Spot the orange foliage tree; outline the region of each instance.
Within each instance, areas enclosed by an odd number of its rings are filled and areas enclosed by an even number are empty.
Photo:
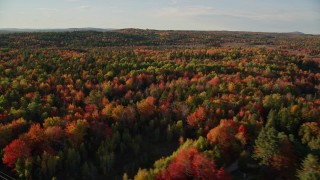
[[[76,146],[83,142],[85,136],[87,132],[87,129],[89,126],[86,120],[76,120],[78,121],[74,121],[67,126],[66,130],[67,136],[69,141],[72,146]]]
[[[156,110],[155,103],[155,98],[151,96],[148,97],[137,104],[137,107],[139,112],[142,117],[150,117],[154,115]]]

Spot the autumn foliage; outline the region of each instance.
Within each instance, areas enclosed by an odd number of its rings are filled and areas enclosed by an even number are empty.
[[[202,107],[200,107],[193,113],[188,116],[187,119],[188,124],[193,127],[196,127],[198,124],[199,123],[204,121],[206,116],[205,108],[201,106]]]
[[[14,140],[8,145],[4,148],[4,151],[3,162],[9,166],[10,167],[14,167],[15,164],[19,158],[23,158],[21,159],[28,158],[31,154],[30,155],[31,151],[27,144],[22,140],[21,139],[18,139]]]
[[[233,147],[237,141],[237,139],[236,135],[238,131],[238,125],[232,120],[221,120],[219,125],[216,127],[210,130],[208,134],[207,133],[207,138],[212,144],[216,144],[221,147],[221,148],[226,150],[229,149],[233,148]],[[243,129],[242,127],[240,130]]]
[[[147,97],[147,98],[138,103],[137,106],[139,112],[142,117],[152,117],[150,116],[154,115],[155,111],[155,107],[154,102],[155,104],[155,98],[153,97]]]
[[[118,179],[122,176],[126,179],[228,179],[239,179],[245,175],[248,179],[262,178],[275,179],[316,176],[320,143],[320,68],[320,39],[319,35],[273,33],[190,31],[165,31],[130,29],[103,32],[87,31],[0,34],[0,153],[3,162],[0,169],[17,179]]]
[[[213,160],[208,159],[195,148],[189,148],[189,149],[181,151],[173,161],[169,165],[167,169],[162,171],[157,177],[158,180],[166,180],[170,179],[174,180],[196,178],[196,179],[207,180],[211,179],[214,180],[227,180],[231,179],[230,175],[223,169],[217,169]]]

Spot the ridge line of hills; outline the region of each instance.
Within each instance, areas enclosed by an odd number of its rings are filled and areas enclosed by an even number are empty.
[[[307,34],[309,33],[304,33],[300,31],[284,32],[266,32],[246,31],[240,31],[220,30],[163,30],[149,29],[129,28],[118,29],[116,28],[100,28],[90,27],[87,27],[83,28],[47,28],[41,29],[43,28],[36,29],[38,28],[32,29],[34,28],[0,28],[0,33],[26,33],[31,32],[29,33],[36,32],[64,32],[83,31],[95,31],[99,32],[116,31],[165,31],[163,32],[170,31],[175,31],[180,32],[178,31],[189,32],[240,32],[259,33],[271,33],[290,34]],[[316,35],[318,34],[314,34],[312,35]]]
[[[20,48],[24,47],[33,48],[52,48],[56,47],[73,48],[103,47],[136,46],[154,46],[165,47],[169,46],[182,47],[196,47],[229,46],[282,46],[284,41],[289,41],[286,39],[289,39],[291,45],[297,44],[298,41],[300,47],[307,45],[311,47],[315,47],[319,45],[320,36],[307,34],[281,33],[245,32],[246,31],[196,31],[157,30],[145,29],[147,30],[130,28],[126,29],[93,29],[95,28],[77,29],[76,28],[65,31],[60,30],[55,32],[51,31],[33,32],[12,32],[2,33],[0,28],[0,48]],[[304,45],[301,44],[302,41]]]

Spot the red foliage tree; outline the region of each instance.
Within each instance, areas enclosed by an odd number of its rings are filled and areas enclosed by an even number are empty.
[[[213,179],[231,179],[229,174],[223,169],[216,169],[215,164],[213,160],[210,160],[204,156],[195,148],[191,148],[186,150],[181,151],[173,161],[169,165],[167,169],[162,171],[157,177],[158,180],[167,179],[177,180],[182,179],[190,179],[192,178],[204,180]]]
[[[219,78],[217,76],[213,78],[208,82],[208,83],[212,85],[218,85],[220,82]]]
[[[169,101],[166,101],[162,102],[160,106],[160,110],[163,116],[166,117],[169,115],[170,111],[169,112],[170,108],[170,102]]]
[[[248,134],[246,129],[244,125],[240,125],[238,129],[238,133],[236,135],[237,139],[239,139],[242,144],[246,144],[248,139]]]
[[[10,167],[14,167],[14,165],[19,158],[26,158],[30,156],[30,149],[26,143],[22,140],[21,139],[17,139],[15,140],[14,140],[8,145],[4,148],[4,152],[3,163],[9,166]]]
[[[187,122],[191,127],[195,127],[199,124],[198,123],[205,120],[206,114],[205,108],[202,106],[200,106],[194,113],[190,114],[187,118]]]

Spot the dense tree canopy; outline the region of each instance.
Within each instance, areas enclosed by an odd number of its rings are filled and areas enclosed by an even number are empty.
[[[0,169],[14,177],[22,179],[199,179],[241,179],[286,178],[315,179],[319,178],[320,127],[320,37],[315,35],[303,35],[268,33],[163,31],[127,29],[107,32],[25,33],[0,35],[0,142],[2,162]]]

